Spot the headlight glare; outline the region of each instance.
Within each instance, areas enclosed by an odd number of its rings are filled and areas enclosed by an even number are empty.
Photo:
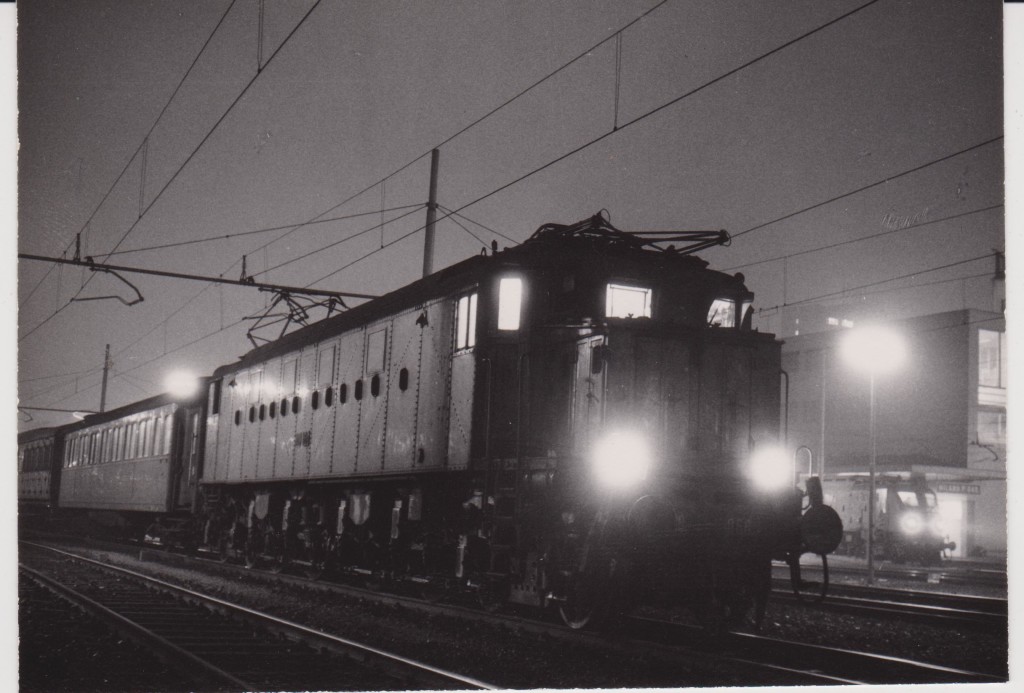
[[[602,437],[595,446],[592,459],[596,476],[602,485],[613,488],[627,488],[644,480],[648,474],[651,463],[650,449],[642,436],[634,432],[616,431]]]
[[[763,491],[778,491],[794,483],[792,459],[783,448],[776,446],[764,446],[754,450],[748,465],[748,474],[756,486]]]
[[[900,529],[906,534],[911,535],[915,535],[920,533],[924,527],[924,523],[922,518],[918,513],[908,512],[901,516],[900,521]]]

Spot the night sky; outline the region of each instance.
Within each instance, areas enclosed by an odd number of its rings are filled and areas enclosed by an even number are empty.
[[[906,275],[914,275],[829,299],[856,302],[882,319],[991,305],[992,250],[1004,248],[1003,197],[1002,4],[982,1],[900,0],[847,0],[608,2],[266,2],[260,43],[259,3],[252,0],[19,2],[19,251],[69,257],[81,231],[82,255],[119,264],[238,279],[243,259],[259,281],[380,295],[419,278],[423,232],[430,149],[440,143],[439,203],[463,215],[439,223],[435,268],[475,255],[495,238],[502,247],[526,239],[543,222],[575,222],[604,208],[623,230],[725,229],[736,236],[731,246],[703,252],[714,268],[743,272],[756,295],[757,327],[776,331],[782,306]],[[126,274],[146,300],[130,308],[114,299],[68,303],[73,296],[135,296],[131,288],[112,277],[76,268],[18,262],[18,392],[25,407],[98,409],[104,344],[112,345],[108,409],[158,393],[168,372],[183,368],[205,375],[250,349],[241,318],[258,312],[269,298],[256,290]],[[591,47],[592,51],[453,140],[453,135]],[[18,414],[21,429],[67,422],[70,415],[32,411]],[[253,231],[357,214],[364,216],[260,233]],[[508,184],[582,146],[581,150],[502,190]],[[784,256],[877,234],[821,252]],[[202,49],[202,54],[165,111],[168,100]],[[649,12],[614,39],[615,32]]]

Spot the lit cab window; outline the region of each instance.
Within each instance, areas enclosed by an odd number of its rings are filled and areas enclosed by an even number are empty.
[[[621,285],[610,283],[607,285],[606,300],[606,316],[612,318],[628,318],[651,317],[652,290],[648,288]]]
[[[499,287],[498,316],[498,329],[507,331],[518,330],[520,326],[522,299],[522,279],[517,277],[505,277],[500,280]]]
[[[475,346],[476,319],[477,309],[477,294],[473,293],[462,297],[457,301],[456,322],[456,349],[463,349]]]
[[[724,327],[727,328],[735,327],[736,309],[735,302],[727,299],[715,299],[710,308],[707,318],[707,322],[708,326]]]

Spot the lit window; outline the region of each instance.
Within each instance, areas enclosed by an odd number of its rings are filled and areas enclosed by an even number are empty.
[[[477,293],[461,297],[457,302],[456,321],[456,349],[472,348],[475,344],[476,318],[477,306]]]
[[[980,445],[1006,446],[1006,411],[979,409],[977,413],[977,440]]]
[[[830,326],[839,326],[840,322],[838,318],[832,317],[828,317],[827,320],[827,324]]]
[[[648,288],[620,285],[609,283],[607,287],[606,298],[606,316],[614,318],[628,318],[651,317],[652,290]]]
[[[522,302],[522,279],[515,277],[505,277],[500,280],[499,287],[498,318],[498,330],[518,330],[520,325],[520,318]]]
[[[844,328],[853,328],[855,323],[851,320],[847,319],[843,319],[842,321],[841,319],[841,326]]]
[[[979,347],[979,385],[984,386],[1001,388],[1006,386],[1005,333],[990,330],[978,329]]]
[[[713,326],[729,328],[735,327],[735,302],[727,299],[715,299],[712,304],[708,313],[707,320],[708,326]]]

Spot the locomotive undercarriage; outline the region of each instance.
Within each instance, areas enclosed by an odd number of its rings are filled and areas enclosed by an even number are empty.
[[[531,524],[501,522],[502,513],[494,497],[484,494],[485,478],[468,473],[440,478],[369,480],[356,483],[204,487],[193,543],[202,551],[252,566],[301,572],[315,579],[327,573],[376,586],[404,589],[422,597],[470,600],[488,606],[510,602],[539,607],[555,607],[570,628],[592,627],[639,604],[685,605],[712,632],[738,625],[751,617],[759,624],[770,592],[772,558],[790,560],[795,584],[800,583],[799,556],[810,549],[802,535],[798,494],[782,507],[736,507],[713,514],[702,512],[703,522],[690,522],[677,510],[641,498],[626,508],[591,503],[569,506],[563,503],[549,506],[548,521]]]

